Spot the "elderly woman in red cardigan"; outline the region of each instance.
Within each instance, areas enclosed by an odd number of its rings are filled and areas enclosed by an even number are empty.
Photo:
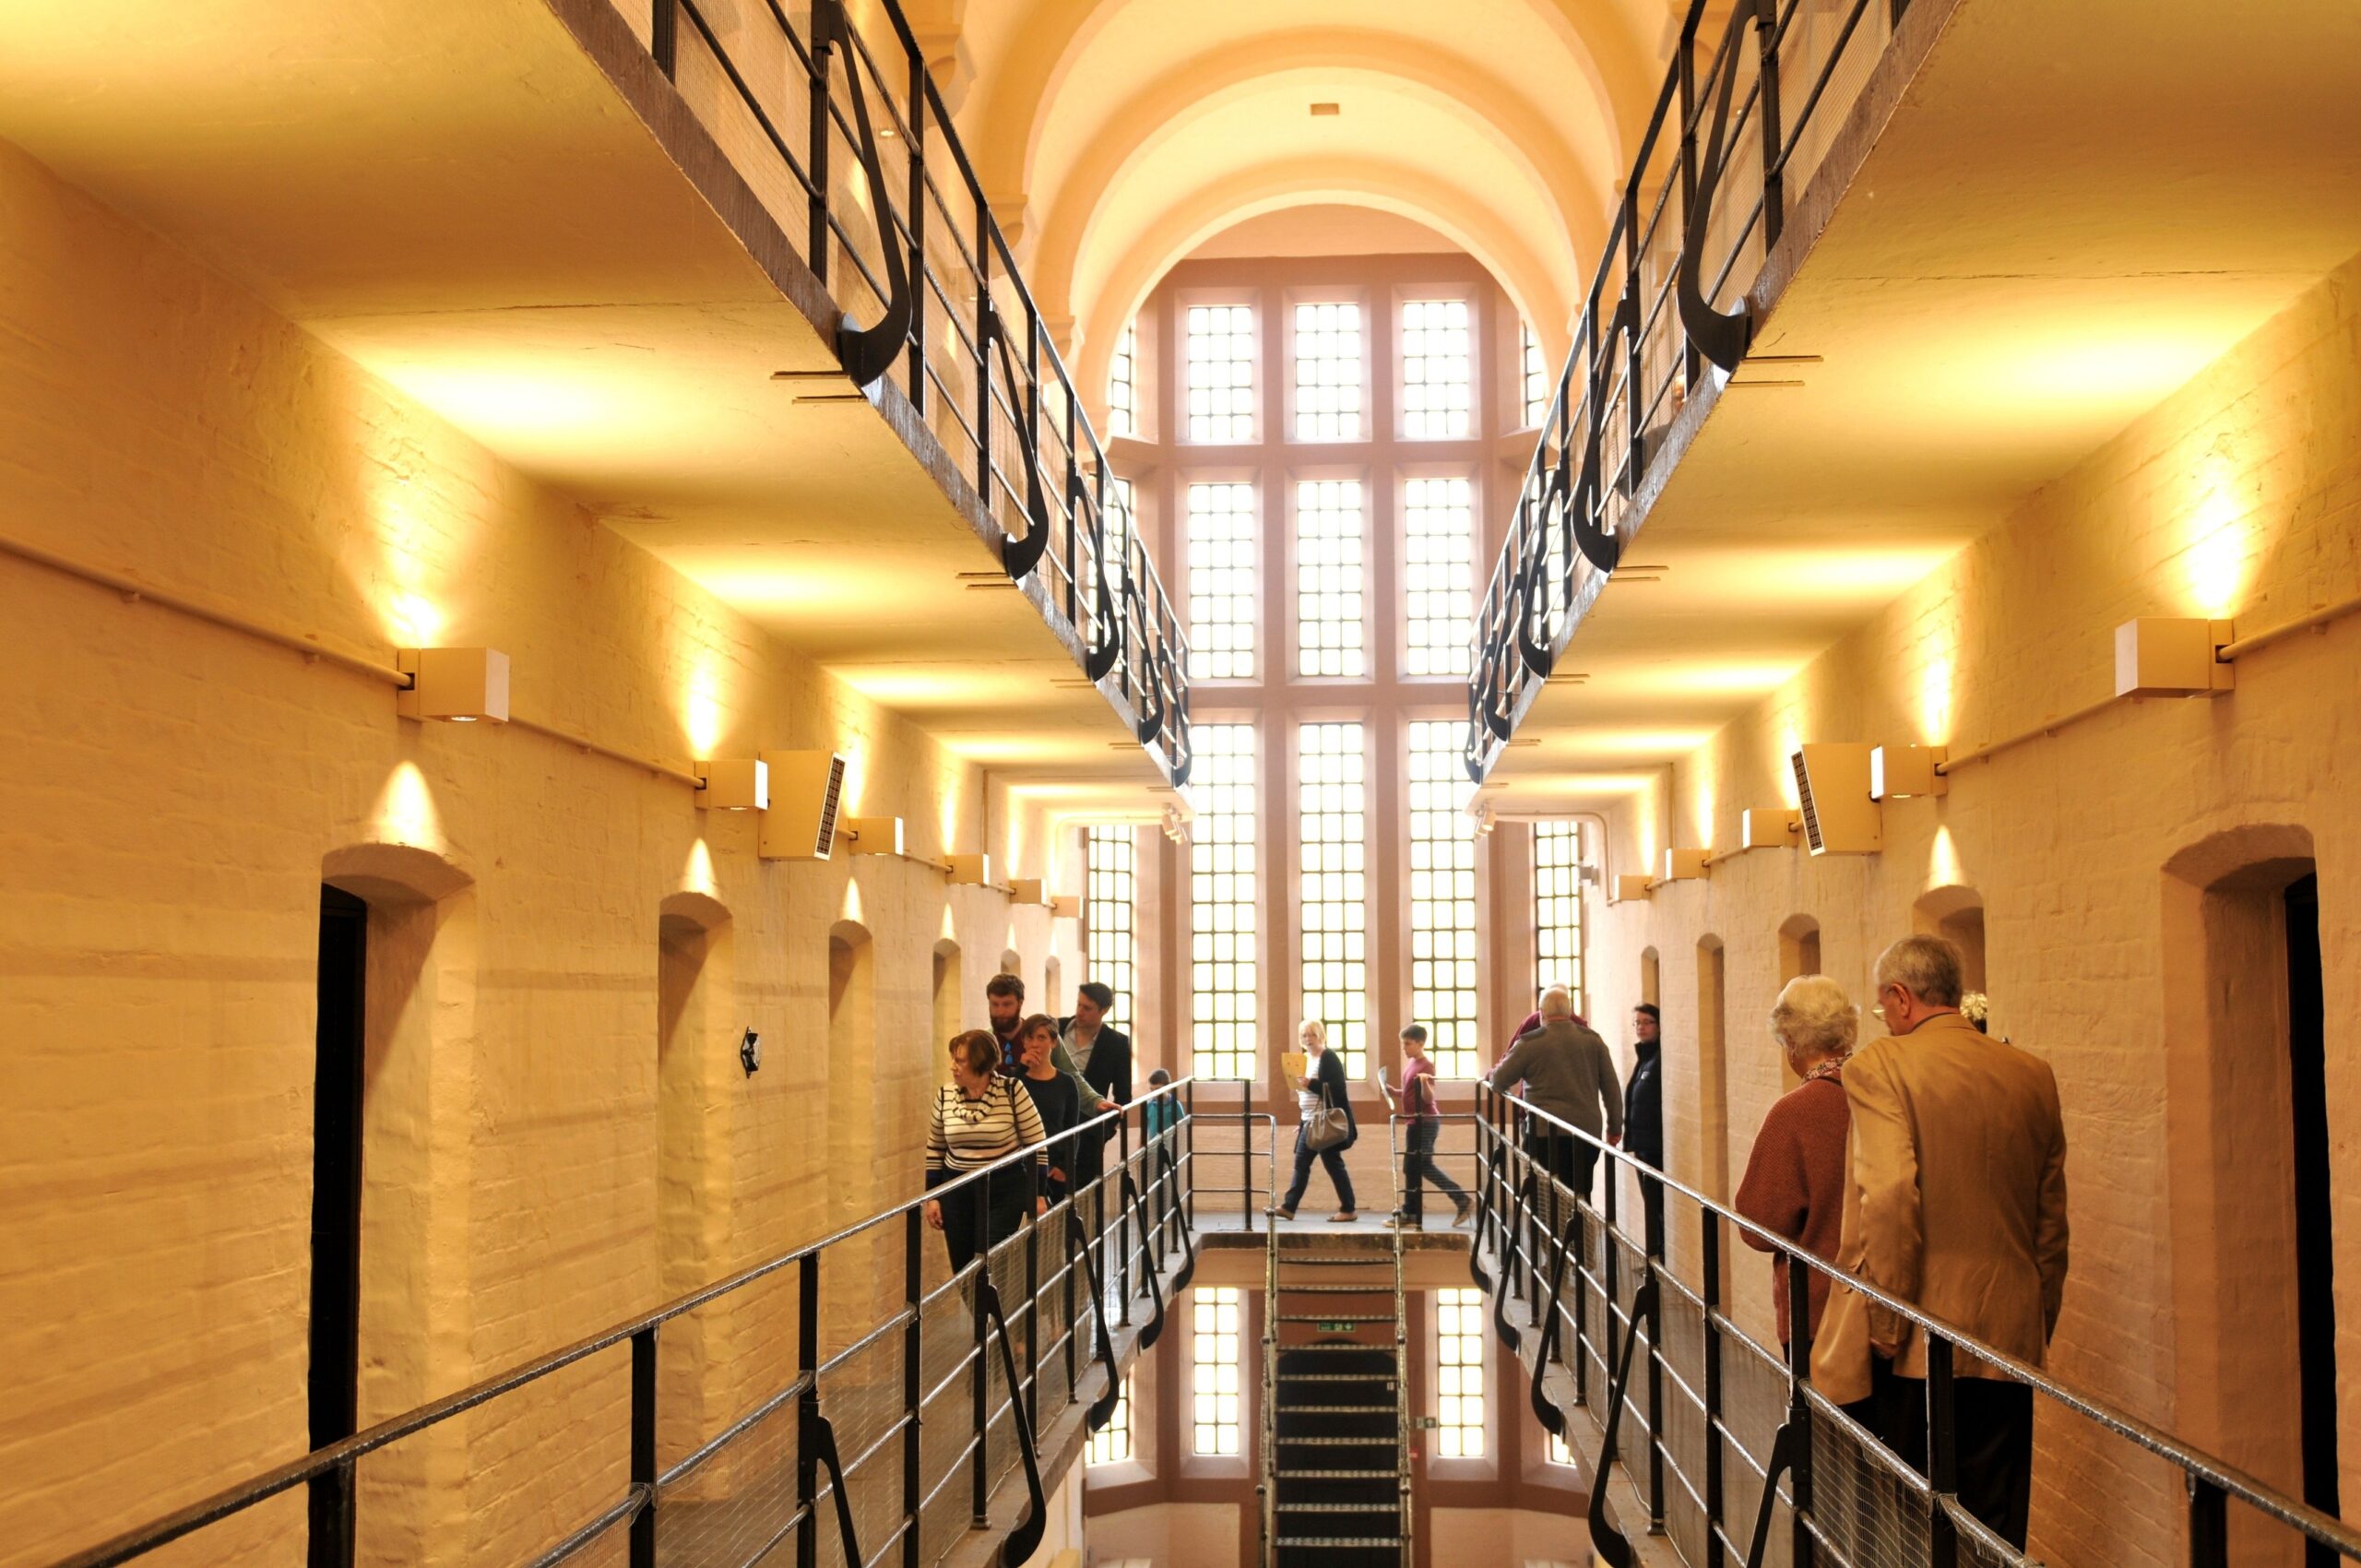
[[[1801,1083],[1773,1104],[1759,1130],[1733,1207],[1745,1218],[1824,1259],[1834,1260],[1840,1242],[1849,1120],[1841,1068],[1856,1044],[1859,1013],[1836,980],[1812,974],[1790,980],[1782,991],[1769,1016],[1772,1032]],[[1780,1339],[1784,1347],[1792,1336],[1785,1257],[1774,1261],[1774,1290]],[[1809,1328],[1816,1330],[1826,1301],[1830,1280],[1816,1271],[1809,1282]],[[1749,1232],[1742,1235],[1757,1251],[1773,1251],[1772,1244]]]

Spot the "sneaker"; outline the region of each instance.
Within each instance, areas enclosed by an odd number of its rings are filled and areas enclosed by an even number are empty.
[[[1352,1223],[1357,1221],[1358,1218],[1357,1212],[1349,1210],[1336,1212],[1329,1217],[1328,1223]]]
[[[1453,1227],[1459,1228],[1468,1225],[1475,1212],[1473,1200],[1464,1195],[1457,1199],[1455,1204],[1456,1211]]]

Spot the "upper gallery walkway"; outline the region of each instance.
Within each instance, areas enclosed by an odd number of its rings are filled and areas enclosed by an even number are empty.
[[[2361,247],[2360,12],[2331,0],[2233,8],[2106,0],[1693,0],[1636,155],[1477,619],[1465,763],[1490,810],[1527,813],[1619,793],[1684,754],[2213,360]],[[2182,526],[2198,538],[2210,498],[2193,491]]]
[[[358,6],[98,1],[18,9],[0,57],[0,134],[81,189],[181,244],[341,351],[967,757],[997,768],[1041,768],[1126,796],[1186,781],[1189,761],[1185,641],[1085,414],[894,0],[862,9],[857,29],[841,0],[791,8],[761,0],[400,0]],[[389,508],[398,504],[398,457],[386,459]]]

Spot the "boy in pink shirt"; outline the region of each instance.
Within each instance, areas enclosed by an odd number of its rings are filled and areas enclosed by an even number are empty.
[[[1401,1112],[1406,1119],[1407,1140],[1404,1159],[1404,1221],[1415,1227],[1423,1223],[1422,1177],[1453,1200],[1455,1209],[1454,1226],[1466,1224],[1472,1214],[1472,1204],[1465,1190],[1442,1170],[1432,1153],[1440,1132],[1434,1091],[1434,1067],[1425,1053],[1429,1032],[1422,1026],[1411,1024],[1400,1032],[1403,1060],[1400,1092]]]

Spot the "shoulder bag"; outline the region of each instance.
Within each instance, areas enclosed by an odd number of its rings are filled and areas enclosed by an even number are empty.
[[[1313,1152],[1322,1152],[1340,1148],[1348,1144],[1353,1134],[1349,1112],[1345,1107],[1332,1103],[1324,1077],[1317,1086],[1322,1107],[1309,1118],[1305,1132],[1306,1146]]]

